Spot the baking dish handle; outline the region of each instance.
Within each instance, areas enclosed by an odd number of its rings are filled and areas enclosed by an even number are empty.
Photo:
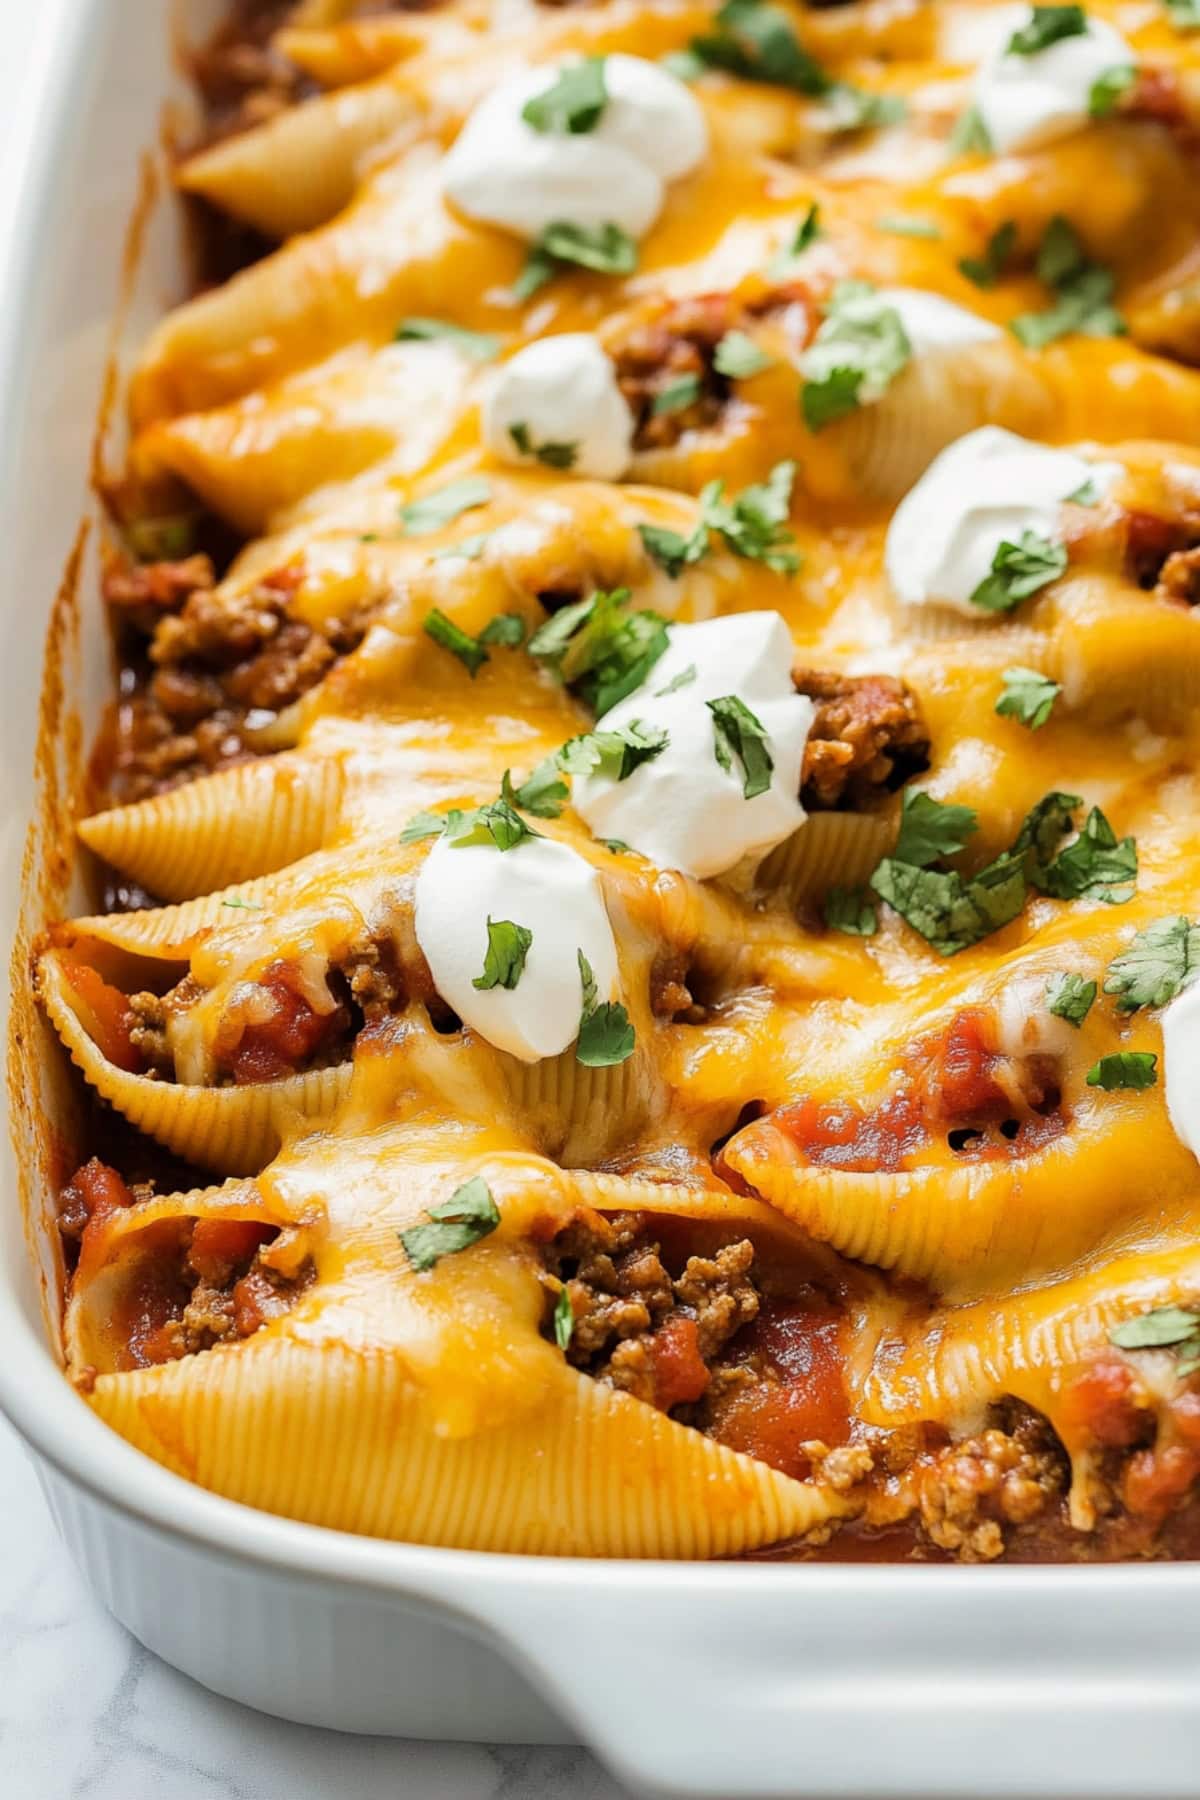
[[[472,1607],[609,1766],[639,1793],[742,1800],[746,1797],[972,1796],[972,1800],[1052,1792],[1057,1796],[1193,1795],[1200,1762],[1200,1643],[1195,1584],[1165,1567],[1092,1570],[1082,1591],[1077,1568],[813,1567],[679,1568],[639,1590],[637,1565],[591,1566],[584,1584],[573,1569],[570,1600],[541,1578],[492,1596],[479,1592]],[[1193,1646],[1165,1667],[1162,1643]]]

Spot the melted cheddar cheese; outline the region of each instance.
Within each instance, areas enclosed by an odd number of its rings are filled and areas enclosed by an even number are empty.
[[[125,529],[189,512],[219,519],[243,544],[218,581],[199,573],[145,625],[152,577],[126,579],[150,642],[152,704],[193,747],[159,780],[82,821],[83,843],[162,904],[56,925],[37,969],[41,998],[83,1078],[144,1134],[197,1170],[194,1190],[91,1204],[66,1316],[68,1364],[99,1415],[150,1456],[226,1496],[336,1528],[496,1550],[683,1556],[726,1554],[914,1516],[941,1549],[987,1558],[1068,1492],[1073,1554],[1103,1525],[1140,1553],[1200,1472],[1188,1320],[1200,1305],[1200,1170],[1166,1110],[1161,1013],[1194,974],[1200,565],[1200,47],[1155,0],[1092,0],[1133,59],[1050,141],[997,153],[973,113],[979,68],[1024,28],[1032,80],[1047,10],[967,0],[718,6],[714,0],[451,1],[425,10],[298,6],[274,48],[316,91],[182,158],[178,186],[272,241],[264,257],[169,312],[144,349],[130,390],[131,450],[117,505]],[[606,676],[582,637],[602,614],[653,651],[618,698],[655,727],[655,664],[676,626],[764,613],[787,626],[795,684],[812,709],[803,821],[703,880],[596,837],[570,803],[570,758],[625,755],[596,709]],[[579,1050],[523,1060],[447,1009],[420,935],[421,870],[503,794],[512,821],[572,853],[612,925],[616,982],[591,999],[581,972]],[[488,98],[577,78],[564,144],[585,169],[605,58],[622,53],[669,70],[703,118],[704,155],[668,180],[645,228],[575,252],[468,215],[443,186],[443,159]],[[568,1354],[584,1277],[547,1249],[628,1214],[707,1261],[748,1240],[759,1276],[757,1356],[687,1372],[662,1387],[668,1344],[702,1342],[708,1314],[680,1288],[650,1350],[660,1398]],[[981,475],[937,491],[948,534],[984,531],[987,578],[955,606],[900,598],[892,517],[958,442],[989,426],[1079,458],[1080,490],[1002,502]],[[278,1305],[208,1342],[137,1337],[138,1307],[173,1274],[162,1317],[197,1304],[198,1243],[237,1225]],[[751,712],[718,729],[700,780],[746,782],[770,738]],[[276,645],[298,645],[275,703],[238,698],[231,674]],[[776,1355],[782,1307],[801,1290],[827,1308],[799,1353]],[[836,1404],[797,1401],[837,1310]],[[641,743],[643,793],[672,808],[687,774]],[[867,692],[909,731],[862,751]],[[495,947],[515,1008],[526,955],[511,931]],[[209,689],[233,748],[195,752]],[[567,333],[586,336],[584,358],[517,359]],[[484,819],[475,841],[516,864]]]

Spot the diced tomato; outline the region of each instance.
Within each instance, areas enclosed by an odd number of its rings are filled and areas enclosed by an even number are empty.
[[[1012,1101],[994,1077],[994,1070],[1001,1059],[994,1042],[992,1015],[985,1008],[965,1008],[956,1013],[944,1031],[921,1040],[915,1048],[916,1075],[925,1095],[928,1116],[947,1121],[971,1122],[1004,1117],[1011,1111]]]
[[[775,1122],[812,1164],[856,1172],[896,1171],[906,1156],[920,1146],[926,1135],[918,1104],[910,1094],[901,1092],[867,1112],[848,1102],[828,1103],[805,1097],[773,1114]]]
[[[1068,1436],[1091,1440],[1095,1444],[1126,1448],[1145,1436],[1149,1421],[1147,1407],[1138,1403],[1136,1378],[1128,1363],[1114,1355],[1098,1354],[1065,1384],[1061,1400],[1061,1423]]]
[[[233,1291],[234,1325],[239,1337],[248,1337],[272,1319],[281,1316],[289,1310],[291,1300],[279,1291],[260,1267],[256,1267],[235,1284]]]
[[[88,965],[65,960],[61,965],[64,979],[81,1003],[86,1015],[84,1023],[97,1047],[108,1062],[127,1072],[140,1073],[144,1066],[142,1057],[131,1041],[132,1018],[126,996],[117,988],[104,981],[97,971]]]
[[[759,1353],[778,1379],[765,1379],[734,1390],[714,1421],[711,1434],[719,1441],[799,1479],[806,1479],[812,1467],[801,1446],[811,1439],[834,1445],[847,1442],[851,1428],[844,1382],[841,1340],[842,1313],[827,1304],[786,1303],[767,1301],[757,1321],[739,1339],[739,1344]]]
[[[700,1354],[696,1321],[683,1316],[676,1316],[666,1321],[649,1339],[647,1345],[652,1365],[655,1388],[655,1403],[663,1412],[678,1404],[698,1400],[708,1388],[710,1380],[709,1372]]]
[[[59,1223],[65,1237],[78,1238],[89,1223],[101,1221],[111,1213],[133,1204],[133,1196],[121,1176],[108,1165],[93,1157],[74,1174],[59,1196]]]
[[[191,1266],[201,1278],[212,1283],[222,1283],[232,1268],[248,1263],[257,1249],[274,1235],[274,1227],[257,1221],[212,1218],[197,1220],[187,1258]]]
[[[267,1019],[249,1022],[237,1009],[221,1022],[213,1048],[218,1063],[229,1069],[237,1086],[289,1077],[310,1060],[313,1054],[345,1021],[345,1013],[339,1006],[324,1014],[316,1011],[300,989],[298,970],[282,961],[269,965],[255,985],[270,998],[273,1010]]]
[[[1161,1519],[1186,1494],[1200,1473],[1200,1449],[1179,1443],[1138,1451],[1130,1458],[1123,1484],[1123,1499],[1130,1513]]]
[[[1189,1387],[1175,1397],[1170,1406],[1171,1417],[1174,1431],[1182,1442],[1200,1449],[1200,1393]]]

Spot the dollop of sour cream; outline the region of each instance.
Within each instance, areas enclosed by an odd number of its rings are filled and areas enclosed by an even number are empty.
[[[884,288],[879,290],[879,298],[897,312],[914,355],[963,347],[1003,337],[1002,330],[991,322],[933,292],[907,288]]]
[[[807,816],[798,798],[804,752],[815,710],[812,700],[797,694],[791,680],[793,646],[787,627],[777,612],[754,612],[669,627],[669,646],[641,686],[603,716],[596,729],[607,732],[640,721],[667,732],[667,747],[622,781],[595,772],[573,778],[572,803],[596,836],[621,840],[659,865],[704,878],[726,871],[750,853],[763,854],[794,832]],[[714,716],[705,702],[732,695],[743,701],[763,727],[773,764],[767,789],[747,800],[742,769],[736,756],[726,770],[716,756]]]
[[[1011,20],[1006,19],[1003,39],[978,70],[972,101],[995,149],[998,153],[1035,149],[1066,137],[1090,123],[1092,91],[1098,79],[1116,70],[1133,68],[1137,60],[1129,43],[1108,22],[1088,16],[1084,33],[1061,38],[1030,55],[1011,53],[1006,49],[1013,32]],[[1033,17],[1031,8],[1018,27]]]
[[[569,846],[534,836],[503,852],[491,845],[454,846],[443,837],[434,842],[417,876],[414,919],[416,939],[427,960],[438,993],[468,1025],[491,1044],[527,1063],[561,1054],[578,1036],[584,1007],[579,951],[591,966],[599,1002],[618,998],[619,972],[616,944],[596,870]],[[489,940],[488,919],[523,927],[532,937],[515,987],[476,988],[475,982],[483,973]]]
[[[1200,1159],[1200,983],[1187,989],[1166,1008],[1162,1015],[1164,1078],[1165,1098],[1170,1122],[1178,1138]]]
[[[567,333],[535,341],[518,352],[496,372],[482,406],[482,434],[490,453],[507,461],[525,464],[544,463],[595,479],[618,480],[628,470],[636,422],[619,389],[611,360],[590,333]]]
[[[1001,542],[1017,542],[1026,529],[1056,541],[1060,533],[1060,504],[1090,484],[1095,497],[1100,497],[1122,473],[1118,464],[1093,463],[1074,453],[1037,444],[998,427],[985,426],[962,437],[943,450],[897,507],[885,540],[885,568],[896,598],[909,605],[931,604],[949,607],[975,619],[993,617],[972,603],[971,596],[988,575]]]
[[[591,228],[613,223],[635,239],[643,236],[661,213],[667,183],[692,171],[708,153],[708,131],[703,111],[686,85],[664,68],[644,59],[614,52],[603,60],[607,103],[594,129],[577,133],[537,130],[521,116],[526,103],[549,90],[565,64],[561,62],[523,70],[506,80],[473,111],[444,160],[442,176],[445,195],[469,218],[506,229],[532,242],[551,224],[564,221]]]

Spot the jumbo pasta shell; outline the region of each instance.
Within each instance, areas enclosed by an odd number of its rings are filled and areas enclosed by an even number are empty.
[[[121,1070],[105,1059],[89,1035],[73,1007],[69,989],[51,953],[38,965],[41,998],[64,1046],[92,1088],[140,1130],[186,1160],[222,1174],[254,1174],[267,1165],[297,1120],[329,1117],[350,1087],[352,1063],[311,1070],[282,1080],[240,1087],[206,1088],[158,1080]]]
[[[764,859],[756,872],[755,885],[787,900],[792,905],[819,900],[831,887],[856,888],[862,885],[895,842],[896,822],[878,814],[846,812],[814,812],[801,827]]]
[[[339,814],[344,781],[341,761],[297,752],[236,766],[148,800],[94,815],[79,824],[80,836],[89,849],[164,900],[182,900],[272,872],[320,847]]]
[[[539,1400],[513,1421],[456,1438],[436,1434],[422,1415],[420,1395],[397,1357],[378,1350],[307,1344],[281,1331],[228,1352],[212,1351],[157,1368],[99,1377],[89,1402],[102,1419],[156,1461],[211,1490],[263,1510],[336,1529],[439,1546],[529,1554],[688,1558],[730,1555],[809,1532],[852,1509],[847,1501],[813,1484],[800,1484],[715,1443],[631,1398],[569,1369],[547,1345],[545,1385]]]

